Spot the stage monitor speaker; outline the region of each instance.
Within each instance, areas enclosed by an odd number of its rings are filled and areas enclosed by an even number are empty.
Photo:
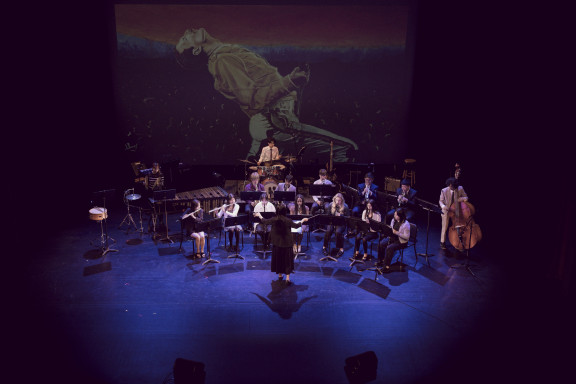
[[[177,358],[175,361],[173,370],[174,378],[174,384],[204,384],[206,375],[205,369],[205,365],[202,363],[189,360],[181,358]]]
[[[385,178],[386,191],[395,193],[398,188],[400,188],[400,184],[401,180],[388,177]]]
[[[368,351],[361,354],[347,358],[345,361],[345,365],[344,369],[347,377],[350,384],[364,384],[377,379],[377,372],[378,360],[374,351]]]

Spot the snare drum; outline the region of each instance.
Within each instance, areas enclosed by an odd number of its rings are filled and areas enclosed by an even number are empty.
[[[281,173],[284,168],[285,170],[285,166],[281,164],[279,165],[274,165],[270,167],[269,168],[269,175],[275,176],[279,176]]]
[[[99,221],[100,221],[107,218],[107,209],[106,209],[102,207],[95,207],[89,210],[90,217],[90,220]]]
[[[262,183],[266,192],[269,200],[273,198],[274,191],[277,189],[278,185],[277,181],[273,178],[266,178]]]

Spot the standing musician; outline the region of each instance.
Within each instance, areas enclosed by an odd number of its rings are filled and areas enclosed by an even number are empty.
[[[279,183],[277,189],[275,190],[280,191],[296,192],[296,188],[292,183],[293,177],[291,174],[287,174],[285,178],[285,182],[283,183]]]
[[[367,260],[368,256],[368,242],[379,237],[379,233],[371,228],[367,233],[361,232],[357,234],[355,241],[354,254],[353,258],[356,259],[359,257],[359,251],[360,243],[361,241],[364,249],[364,254],[362,260]],[[369,224],[369,219],[379,222],[381,221],[381,214],[375,209],[374,200],[370,198],[366,203],[364,211],[362,213],[362,220]]]
[[[276,209],[273,204],[268,201],[267,193],[262,193],[260,198],[260,202],[255,205],[254,209],[254,213],[267,212],[276,212]],[[261,223],[254,223],[254,231],[260,234],[261,238],[264,245],[264,249],[267,249],[269,245],[269,233],[271,229],[270,225],[265,225]]]
[[[468,197],[462,186],[459,185],[458,179],[451,177],[446,180],[446,187],[441,190],[439,201],[439,204],[442,210],[442,226],[440,243],[441,249],[447,249],[445,242],[446,232],[448,228],[449,217],[448,216],[448,211],[453,202],[460,202],[467,201]]]
[[[227,197],[228,204],[223,205],[217,213],[217,218],[237,217],[239,210],[239,206],[236,202],[235,196],[233,194],[229,194]],[[239,243],[240,233],[242,230],[242,225],[224,226],[224,231],[228,233],[229,238],[230,248],[233,251],[238,252],[239,247]],[[235,237],[235,245],[236,246],[232,247],[232,241],[234,235]]]
[[[261,192],[265,192],[265,187],[259,182],[260,178],[259,174],[257,172],[253,172],[250,176],[250,183],[246,184],[244,191],[249,192],[254,192],[256,191]],[[249,218],[252,217],[252,211],[257,202],[251,200],[247,200],[244,209]]]
[[[304,204],[304,198],[302,194],[298,194],[294,203],[289,204],[289,209],[290,215],[309,215],[310,210],[308,206]],[[292,231],[294,242],[294,253],[301,253],[301,244],[303,237],[303,233],[310,231],[308,225],[302,225],[300,228],[294,229]]]
[[[335,233],[336,237],[336,246],[339,250],[336,257],[340,257],[344,252],[343,245],[344,247],[344,237],[345,225],[339,226],[328,225],[325,233],[322,251],[325,256],[328,256],[328,252],[327,248],[329,244],[332,233]],[[350,211],[347,205],[344,201],[344,197],[341,193],[337,193],[332,199],[332,203],[327,207],[327,214],[335,216],[350,216]]]
[[[397,194],[398,208],[403,208],[406,216],[406,219],[410,221],[414,218],[417,206],[415,198],[416,198],[417,192],[414,188],[411,188],[410,180],[404,178],[401,182],[401,187],[397,189],[396,194]],[[386,221],[390,220],[394,214],[396,210],[394,209],[388,212],[386,217],[387,219]]]
[[[196,245],[196,258],[201,258],[206,256],[204,252],[205,242],[205,233],[202,231],[195,231],[193,223],[198,223],[203,221],[203,214],[204,212],[198,199],[192,199],[191,207],[186,210],[181,218],[185,226],[187,235],[195,239]]]
[[[273,161],[278,160],[281,158],[278,147],[275,147],[275,140],[273,137],[269,137],[271,138],[268,138],[268,146],[263,148],[262,149],[260,157],[257,163],[257,165],[259,165],[263,162],[269,162]]]
[[[394,217],[391,222],[390,226],[392,230],[393,235],[385,238],[380,241],[378,247],[378,260],[377,264],[384,267],[382,271],[384,273],[390,272],[390,264],[394,254],[398,250],[406,248],[410,237],[410,223],[406,218],[406,214],[404,208],[397,208],[394,213]]]
[[[312,196],[314,202],[312,205],[312,214],[316,214],[315,213],[318,208],[323,208],[325,209],[324,205],[325,203],[324,202],[327,197],[323,196]],[[327,170],[325,169],[320,169],[319,172],[319,179],[312,184],[316,185],[323,184],[329,185],[334,184],[329,180],[327,178]]]
[[[373,183],[374,177],[372,173],[368,171],[364,178],[364,183],[362,183],[357,186],[357,198],[359,199],[352,211],[352,216],[360,217],[361,213],[360,212],[365,209],[365,204],[370,200],[374,200],[372,201],[376,203],[378,186]]]

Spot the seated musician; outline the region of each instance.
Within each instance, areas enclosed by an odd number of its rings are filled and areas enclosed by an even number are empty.
[[[181,219],[186,229],[186,234],[195,239],[196,247],[196,257],[201,258],[206,256],[204,252],[205,242],[205,233],[202,231],[196,231],[194,227],[194,223],[198,223],[203,221],[203,214],[204,212],[198,199],[193,199],[192,202],[191,207],[186,210],[183,215]]]
[[[289,209],[290,215],[309,215],[310,208],[304,204],[304,199],[302,194],[298,194],[294,203],[289,204]],[[292,229],[292,233],[294,241],[294,245],[293,245],[295,253],[300,253],[301,249],[301,244],[303,237],[303,233],[310,231],[308,225],[302,225],[300,228]]]
[[[390,272],[390,264],[395,252],[399,250],[407,247],[410,236],[410,223],[406,218],[406,214],[404,208],[399,208],[394,211],[394,216],[390,224],[391,225],[393,236],[384,238],[379,242],[378,249],[378,265],[383,267],[382,273],[386,273]]]
[[[415,198],[416,198],[417,192],[414,188],[411,188],[410,180],[404,178],[401,182],[401,187],[397,189],[396,193],[397,197],[398,204],[398,208],[403,208],[405,212],[407,220],[412,221],[415,215],[416,210],[417,206]],[[388,211],[386,218],[387,222],[392,219],[395,209]]]
[[[344,252],[344,232],[346,227],[345,225],[339,226],[327,225],[325,233],[322,252],[326,256],[329,254],[327,249],[332,235],[334,232],[336,236],[336,247],[340,249],[337,254],[339,258]],[[350,211],[347,205],[344,201],[344,197],[341,193],[337,193],[332,199],[332,203],[327,208],[327,214],[335,216],[350,216]]]
[[[312,205],[312,214],[315,214],[315,212],[318,208],[322,208],[326,209],[326,208],[323,201],[321,204],[320,199],[322,198],[325,202],[328,197],[326,196],[312,196],[314,202]],[[332,183],[331,181],[327,179],[327,173],[326,169],[320,169],[319,172],[319,179],[313,182],[314,185],[321,185],[319,184],[331,185]]]
[[[265,192],[265,187],[259,182],[260,178],[259,174],[257,172],[253,172],[250,176],[250,183],[246,184],[244,191],[247,192],[254,192],[256,191],[261,192]],[[252,214],[254,207],[257,203],[257,201],[247,200],[244,208],[246,213],[248,217],[249,222],[251,222]]]
[[[368,242],[379,237],[379,233],[371,228],[367,233],[359,232],[356,236],[354,250],[354,259],[357,259],[359,256],[359,251],[360,243],[362,243],[364,251],[363,255],[362,260],[367,260],[368,256]],[[381,216],[379,212],[375,208],[373,199],[369,199],[366,203],[364,211],[362,213],[362,220],[369,224],[369,219],[379,222],[381,221]]]
[[[372,201],[376,203],[378,186],[373,183],[374,177],[372,173],[368,171],[364,178],[364,183],[359,184],[357,187],[357,195],[356,197],[358,201],[355,206],[352,210],[352,215],[357,217],[361,217],[361,212],[365,209],[366,203],[369,199],[374,200]]]
[[[228,204],[222,206],[217,213],[217,218],[237,217],[239,210],[239,206],[236,202],[235,196],[233,194],[229,194],[227,197]],[[239,247],[239,243],[240,233],[242,230],[242,225],[233,225],[224,227],[224,231],[228,233],[230,246],[230,249],[238,253]],[[235,245],[236,246],[232,247],[233,236],[235,236]]]
[[[275,190],[279,191],[296,192],[296,188],[292,183],[293,177],[291,174],[287,174],[285,178],[285,182],[283,183],[279,183],[277,189]]]
[[[273,204],[268,201],[267,193],[262,193],[260,198],[260,202],[255,205],[254,209],[254,213],[269,212],[276,212],[276,209]],[[260,223],[254,223],[254,231],[261,235],[262,241],[264,245],[264,249],[267,249],[269,245],[269,234],[271,229],[270,225],[264,225]]]
[[[268,138],[268,146],[263,148],[262,149],[260,157],[257,163],[259,165],[264,162],[269,162],[277,160],[279,160],[281,156],[279,153],[279,151],[278,147],[275,147],[275,140],[273,137],[269,137],[271,138]]]

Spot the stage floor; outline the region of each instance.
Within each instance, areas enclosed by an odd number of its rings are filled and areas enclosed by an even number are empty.
[[[92,240],[99,240],[100,224],[88,220],[51,238],[41,253],[34,255],[29,269],[30,291],[37,303],[37,314],[42,317],[33,333],[39,346],[36,351],[49,359],[51,374],[61,379],[78,379],[85,383],[170,383],[175,359],[182,358],[206,364],[206,383],[348,383],[344,368],[346,358],[373,350],[378,358],[377,383],[411,383],[437,378],[447,382],[491,377],[500,353],[488,359],[480,349],[495,338],[493,324],[485,321],[505,303],[497,299],[505,286],[505,275],[495,262],[501,256],[479,243],[470,253],[473,275],[466,269],[454,268],[466,261],[462,254],[439,250],[440,217],[432,221],[426,245],[426,218],[423,214],[416,222],[419,227],[417,253],[431,253],[428,266],[424,257],[419,256],[417,262],[412,247],[404,251],[405,270],[382,275],[363,270],[374,263],[350,265],[354,239],[346,239],[345,254],[337,261],[320,261],[323,233],[312,233],[305,254],[296,259],[292,286],[285,286],[270,270],[270,252],[265,258],[254,250],[254,236],[244,233],[243,260],[230,258],[216,232],[210,241],[212,257],[221,263],[203,263],[206,259],[193,259],[192,241],[184,241],[180,251],[178,215],[168,215],[168,224],[174,243],[153,240],[151,235],[118,228],[125,212],[111,213],[107,225],[113,251],[101,257]],[[479,364],[484,368],[470,377],[461,375]],[[49,356],[54,349],[59,357]]]

